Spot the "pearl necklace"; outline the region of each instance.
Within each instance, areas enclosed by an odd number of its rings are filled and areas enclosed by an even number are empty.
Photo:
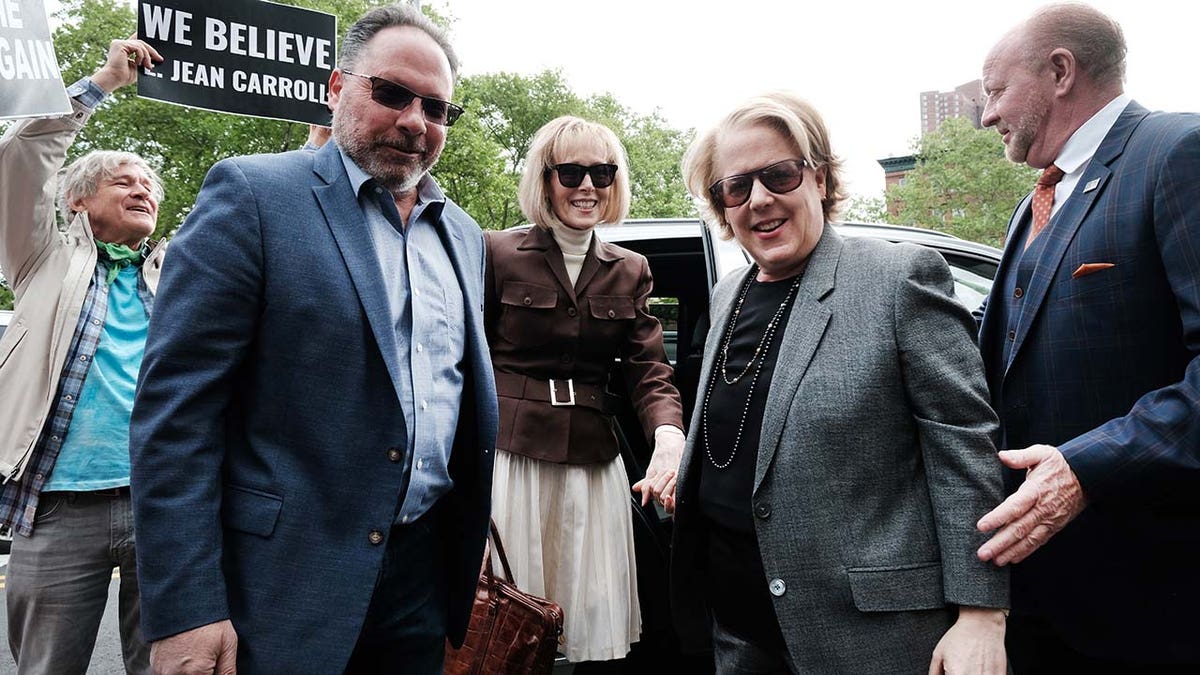
[[[718,356],[718,365],[724,383],[729,386],[734,385],[754,367],[754,373],[740,419],[736,436],[730,454],[722,464],[713,457],[709,429],[709,408],[712,391],[716,386],[715,377],[711,378],[705,396],[702,413],[702,429],[704,437],[705,451],[710,463],[718,469],[725,469],[731,464],[739,448],[755,389],[774,336],[785,310],[790,306],[797,292],[803,275],[797,275],[784,299],[770,320],[751,358],[742,372],[730,380],[726,371],[728,360],[728,351],[745,299],[758,271],[757,264],[751,270],[744,284],[725,333],[721,350]]]

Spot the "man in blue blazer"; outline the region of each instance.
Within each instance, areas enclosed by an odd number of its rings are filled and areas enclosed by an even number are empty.
[[[131,429],[133,499],[137,524],[143,624],[157,672],[281,673],[441,672],[445,638],[461,643],[469,615],[488,523],[493,446],[497,423],[494,382],[482,325],[483,240],[477,224],[443,194],[429,172],[444,146],[445,130],[462,110],[450,103],[457,60],[441,32],[410,6],[373,9],[348,30],[330,87],[334,140],[318,150],[224,160],[211,169],[192,214],[175,237],[145,355]]]
[[[985,123],[1002,133],[1009,159],[1047,170],[1039,186],[1014,212],[1000,269],[982,316],[980,341],[994,404],[1001,418],[1010,497],[978,523],[981,530],[999,530],[979,551],[981,558],[1014,565],[1008,647],[1015,672],[1198,672],[1200,649],[1194,613],[1200,601],[1200,367],[1200,115],[1150,113],[1123,93],[1125,45],[1119,24],[1084,4],[1046,6],[996,44],[984,65]]]

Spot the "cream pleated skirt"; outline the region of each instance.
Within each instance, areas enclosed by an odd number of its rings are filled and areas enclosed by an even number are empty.
[[[572,662],[623,658],[641,633],[629,483],[621,458],[603,464],[571,465],[540,461],[497,449],[495,460],[493,491],[493,517],[499,529],[517,586],[525,591],[557,602],[564,610],[564,638],[560,650]],[[499,574],[498,558],[493,563]]]

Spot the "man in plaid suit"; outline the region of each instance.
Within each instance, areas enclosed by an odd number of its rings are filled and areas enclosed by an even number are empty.
[[[985,123],[1001,132],[1009,159],[1046,170],[1038,188],[1015,209],[995,284],[982,312],[980,341],[994,404],[1001,418],[1009,498],[979,522],[980,530],[998,530],[978,553],[1000,565],[1014,563],[1007,645],[1014,672],[1195,672],[1200,659],[1194,614],[1200,592],[1200,362],[1200,115],[1151,113],[1123,93],[1126,47],[1119,24],[1084,4],[1045,6],[993,47],[984,65]]]

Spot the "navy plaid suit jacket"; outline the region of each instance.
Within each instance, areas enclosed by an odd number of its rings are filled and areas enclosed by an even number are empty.
[[[1020,295],[1012,293],[1030,217],[1028,197],[1014,212],[997,281],[983,311],[980,340],[994,404],[1001,417],[1004,448],[1023,448],[1039,442],[1058,446],[1079,478],[1090,503],[1083,514],[1012,572],[1013,609],[1044,616],[1076,650],[1102,657],[1148,661],[1200,661],[1193,611],[1200,605],[1200,364],[1200,150],[1200,115],[1151,113],[1135,102],[1128,104],[1086,168],[1085,173],[1030,253],[1041,256]],[[1009,471],[1009,492],[1024,478]],[[1081,268],[1088,263],[1112,263],[1108,268]]]

